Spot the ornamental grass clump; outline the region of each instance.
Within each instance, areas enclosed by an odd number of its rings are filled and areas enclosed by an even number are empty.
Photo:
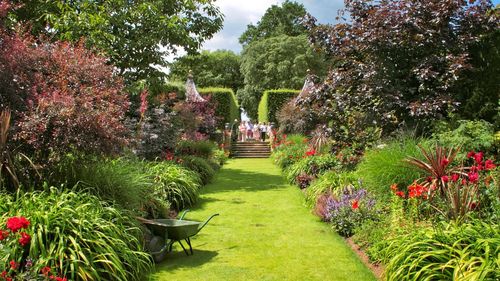
[[[71,280],[144,280],[152,268],[151,256],[143,251],[142,233],[136,220],[121,210],[102,203],[97,197],[84,193],[69,191],[61,191],[51,188],[50,192],[39,192],[20,194],[15,198],[2,193],[0,209],[0,227],[6,226],[11,231],[8,235],[10,240],[0,248],[0,267],[7,271],[7,274],[18,273],[12,271],[11,260],[20,265],[16,270],[24,270],[27,265],[34,274],[42,273],[66,277]],[[7,232],[3,228],[2,237]],[[12,218],[17,218],[15,223]]]
[[[286,168],[284,172],[287,178],[291,183],[296,184],[298,183],[298,177],[301,175],[306,174],[312,177],[316,177],[330,170],[337,168],[339,164],[337,158],[332,155],[328,154],[322,155],[316,155],[316,151],[314,149],[310,149],[302,155],[302,159],[290,166]]]
[[[500,253],[500,228],[497,223],[475,220],[470,223],[460,224],[450,223],[436,229],[428,228],[419,231],[415,231],[392,238],[385,249],[388,257],[384,262],[386,266],[385,277],[386,281],[425,280],[498,280],[500,276],[500,264],[498,260]]]

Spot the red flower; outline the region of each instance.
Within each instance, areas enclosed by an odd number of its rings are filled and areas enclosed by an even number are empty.
[[[452,174],[452,180],[453,182],[457,182],[460,176],[457,174]]]
[[[467,185],[467,183],[466,179],[462,179],[462,183],[461,181],[462,185]]]
[[[479,174],[476,172],[472,172],[468,174],[469,182],[473,183],[477,182],[479,178]]]
[[[19,243],[21,246],[25,246],[29,244],[31,240],[31,239],[30,235],[24,232],[21,232],[21,238],[19,239]]]
[[[441,180],[446,183],[449,181],[449,177],[446,175],[445,175],[441,177]]]
[[[446,158],[445,158],[441,160],[441,166],[445,167],[449,164],[449,160]]]
[[[489,160],[486,160],[484,166],[485,166],[485,170],[491,170],[496,168],[496,166],[491,159],[487,159]]]
[[[395,183],[390,186],[391,190],[394,190],[392,191],[396,192],[398,191],[398,187],[396,183]]]
[[[352,209],[354,209],[354,210],[359,208],[359,204],[358,200],[354,200],[352,203]]]
[[[398,197],[402,198],[405,198],[405,193],[402,191],[396,191],[395,193]]]
[[[5,239],[9,236],[9,232],[5,230],[0,230],[0,241],[4,240]]]
[[[482,162],[484,153],[483,152],[479,152],[474,155],[474,160],[475,158],[476,163],[480,165]]]
[[[316,154],[316,150],[311,148],[310,150],[306,151],[306,155],[309,156],[314,156]]]
[[[30,225],[30,223],[26,218],[22,217],[12,217],[7,220],[6,226],[14,233],[21,229],[26,228]]]
[[[49,272],[50,274],[51,268],[48,266],[46,266],[41,269],[41,273],[45,276],[48,276]]]
[[[65,278],[52,275],[51,277],[50,275],[50,280],[61,281],[67,281],[67,279]]]
[[[467,158],[470,158],[475,157],[475,152],[474,151],[470,151],[467,155]]]
[[[15,262],[17,261],[11,260],[9,264],[10,264],[10,269],[13,270],[17,270],[18,266],[19,268],[19,263]]]
[[[408,197],[410,198],[421,197],[421,195],[425,200],[427,197],[424,193],[428,192],[428,190],[426,187],[416,183],[415,181],[413,184],[408,187],[409,192]],[[423,194],[425,196],[422,196]]]

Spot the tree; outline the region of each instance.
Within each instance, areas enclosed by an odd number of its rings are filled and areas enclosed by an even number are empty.
[[[204,41],[222,28],[223,17],[213,0],[149,0],[145,1],[105,0],[56,1],[36,0],[29,1],[13,0],[13,4],[18,2],[23,5],[11,13],[15,21],[28,22],[32,26],[31,30],[35,34],[44,34],[52,38],[60,40],[78,41],[84,36],[87,46],[92,46],[104,52],[109,58],[109,63],[118,68],[120,74],[130,83],[143,79],[154,79],[165,75],[156,66],[166,66],[165,57],[169,54],[175,53],[177,48],[183,48],[191,52],[196,51]]]
[[[238,91],[238,97],[241,101],[241,105],[252,119],[257,119],[257,106],[264,90],[283,88],[300,89],[302,86],[307,73],[307,69],[320,76],[324,75],[327,65],[322,55],[314,51],[310,46],[305,35],[292,37],[293,36],[281,35],[282,36],[273,37],[254,42],[243,49],[242,56],[241,71],[244,78],[245,87]]]
[[[321,105],[321,113],[332,120],[333,135],[344,127],[349,127],[346,121],[358,118],[361,124],[381,124],[390,129],[391,124],[413,124],[418,121],[424,123],[443,117],[457,106],[455,93],[459,92],[467,73],[472,67],[470,59],[470,48],[484,36],[499,28],[498,12],[491,12],[492,6],[490,1],[440,0],[400,0],[394,1],[350,0],[346,2],[346,13],[350,16],[350,20],[336,25],[317,25],[315,19],[309,16],[305,22],[310,32],[310,40],[341,62],[331,70],[315,95],[303,103],[307,105],[313,104]]]
[[[225,50],[217,50],[212,52],[208,51],[203,51],[199,54],[193,55],[186,55],[177,59],[169,65],[170,69],[169,79],[173,80],[184,81],[188,74],[189,70],[192,70],[195,78],[196,84],[200,87],[227,87],[233,89],[235,92],[243,86],[243,78],[240,72],[240,56],[231,51]]]
[[[306,28],[301,24],[301,20],[306,14],[306,10],[302,4],[286,0],[281,6],[273,5],[265,11],[266,12],[261,19],[256,25],[250,24],[247,26],[247,30],[240,36],[239,41],[244,46],[256,41],[280,35],[296,36],[307,33]]]

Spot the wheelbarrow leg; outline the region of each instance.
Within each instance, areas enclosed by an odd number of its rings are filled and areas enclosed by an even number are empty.
[[[192,247],[189,236],[188,238],[185,239],[185,240],[189,246],[190,248],[191,255],[193,255],[193,251]]]
[[[187,255],[189,256],[189,252],[185,249],[184,245],[182,244],[180,240],[178,241],[177,241],[181,246],[186,254]]]

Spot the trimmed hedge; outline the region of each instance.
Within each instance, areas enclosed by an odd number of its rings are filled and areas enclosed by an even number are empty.
[[[236,96],[231,88],[201,88],[197,91],[202,95],[211,95],[212,99],[217,102],[216,115],[222,118],[218,126],[219,127],[223,127],[225,123],[232,123],[236,119],[240,119],[239,107]]]
[[[298,95],[300,92],[299,90],[285,89],[280,89],[276,90],[268,90],[264,92],[262,97],[259,103],[258,110],[258,122],[273,122],[277,123],[276,115],[283,105],[291,99]]]

